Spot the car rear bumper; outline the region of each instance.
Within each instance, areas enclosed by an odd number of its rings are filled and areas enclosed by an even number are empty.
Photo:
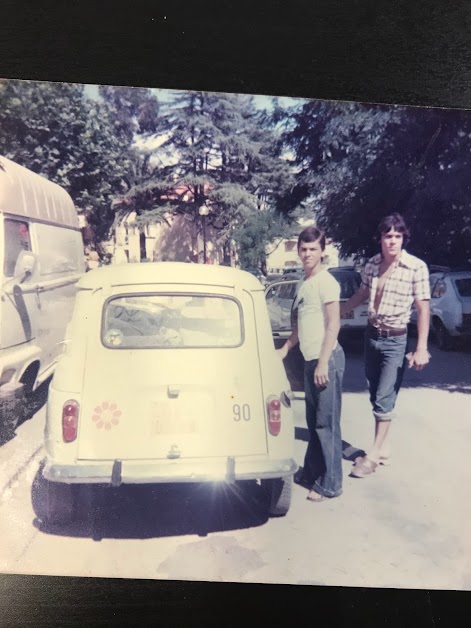
[[[226,457],[209,460],[188,459],[149,461],[137,461],[117,460],[104,462],[82,461],[72,465],[60,465],[47,461],[43,470],[44,477],[50,481],[68,483],[110,484],[116,486],[123,484],[171,483],[176,482],[207,482],[218,481],[233,482],[238,480],[264,479],[290,476],[299,468],[294,459],[269,460],[255,457]]]

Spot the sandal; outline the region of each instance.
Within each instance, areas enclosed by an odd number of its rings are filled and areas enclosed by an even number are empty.
[[[308,495],[306,499],[309,501],[316,503],[321,502],[327,499],[326,497],[318,493],[314,490],[311,490]],[[316,495],[318,497],[313,497],[312,495]]]
[[[352,477],[363,478],[375,472],[379,464],[365,456],[365,457],[358,461],[353,467],[350,474]]]
[[[379,465],[384,466],[391,466],[392,464],[391,456],[387,455],[389,456],[379,456],[379,460],[378,461]],[[365,458],[365,456],[358,456],[354,461],[354,466]]]

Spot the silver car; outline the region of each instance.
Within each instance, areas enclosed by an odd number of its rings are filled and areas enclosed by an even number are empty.
[[[458,339],[471,338],[471,269],[467,270],[446,270],[430,273],[431,297],[430,307],[431,315],[431,330],[437,346],[443,350],[452,349]]]

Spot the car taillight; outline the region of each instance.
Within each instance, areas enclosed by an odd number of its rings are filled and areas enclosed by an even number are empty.
[[[62,426],[63,440],[66,442],[71,442],[75,440],[77,435],[79,412],[79,404],[74,400],[69,400],[63,405],[62,416]]]
[[[274,395],[270,395],[267,400],[267,407],[268,425],[269,433],[274,436],[276,436],[280,433],[281,427],[281,403],[279,398]]]

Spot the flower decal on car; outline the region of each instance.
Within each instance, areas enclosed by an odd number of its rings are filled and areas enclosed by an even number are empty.
[[[114,426],[118,425],[122,412],[118,408],[117,404],[113,402],[105,401],[95,407],[92,419],[95,423],[97,428],[100,429],[110,430]]]

